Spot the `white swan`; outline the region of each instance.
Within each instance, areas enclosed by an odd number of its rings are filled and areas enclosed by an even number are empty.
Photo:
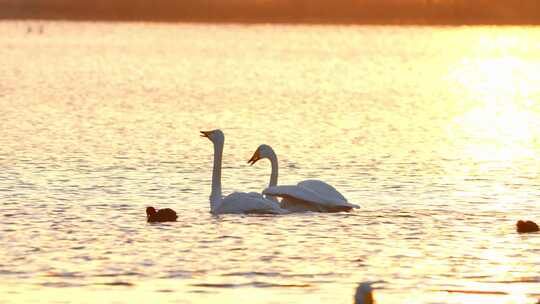
[[[277,186],[278,172],[278,162],[276,154],[270,146],[262,144],[258,147],[251,158],[247,163],[254,165],[258,160],[266,158],[270,160],[272,168],[269,187],[262,191],[264,195],[271,197],[282,197],[281,208],[296,212],[306,211],[327,212],[332,212],[349,211],[354,208],[359,208],[359,206],[348,202],[346,198],[333,187],[325,182],[318,180],[306,180],[294,185]]]
[[[283,209],[274,201],[264,198],[261,194],[253,193],[235,192],[225,197],[222,197],[221,184],[221,170],[224,141],[224,133],[220,130],[215,130],[211,131],[201,131],[201,136],[210,139],[214,147],[214,159],[212,177],[212,188],[210,197],[211,213],[215,214],[241,213],[276,214],[288,213]]]

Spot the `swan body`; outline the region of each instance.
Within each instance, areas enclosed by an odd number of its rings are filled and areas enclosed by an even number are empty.
[[[294,212],[310,211],[321,212],[332,212],[349,211],[354,208],[359,208],[359,206],[348,202],[346,198],[332,186],[320,180],[306,180],[301,182],[296,185],[285,185],[277,186],[278,172],[278,162],[276,154],[270,146],[266,145],[260,145],[248,162],[252,165],[261,159],[266,158],[270,160],[272,168],[271,179],[270,177],[269,187],[263,190],[263,194],[270,198],[282,197],[281,208]]]
[[[214,213],[219,214],[249,213],[252,214],[279,214],[286,213],[284,209],[283,211],[278,204],[264,197],[258,193],[254,193],[234,192],[223,198],[221,203]]]
[[[209,139],[214,144],[214,160],[212,176],[212,189],[210,197],[211,214],[244,214],[248,213],[263,214],[281,214],[288,212],[281,208],[277,202],[263,197],[261,194],[252,192],[248,193],[242,192],[235,192],[223,197],[221,190],[221,175],[222,155],[224,143],[224,134],[220,129],[211,131],[201,131],[201,136]]]
[[[282,205],[283,208],[291,208],[296,209],[301,208],[305,208],[310,211],[323,212],[334,212],[349,211],[354,208],[359,208],[359,206],[348,202],[334,187],[320,180],[306,180],[294,185],[286,185],[269,187],[263,190],[263,194],[270,196],[277,196],[283,198]]]

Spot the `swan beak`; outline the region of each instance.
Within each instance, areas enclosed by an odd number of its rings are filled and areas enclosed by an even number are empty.
[[[250,159],[247,163],[251,165],[251,166],[255,164],[259,159],[260,161],[259,151],[257,150]]]
[[[200,131],[201,135],[200,136],[202,137],[209,138],[209,136],[211,132],[212,131]]]

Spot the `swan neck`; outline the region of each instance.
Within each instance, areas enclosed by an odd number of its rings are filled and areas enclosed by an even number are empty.
[[[272,152],[272,153],[269,158],[269,159],[271,163],[271,174],[269,183],[269,187],[276,186],[277,186],[278,176],[278,160],[276,154]]]
[[[212,188],[210,198],[211,208],[211,212],[214,213],[220,203],[222,198],[221,181],[222,156],[223,152],[223,143],[214,143],[214,157],[212,177]]]

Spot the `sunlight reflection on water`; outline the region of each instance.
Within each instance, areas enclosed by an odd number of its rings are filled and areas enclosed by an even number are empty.
[[[540,30],[533,27],[421,27],[220,25],[44,22],[44,35],[26,35],[24,22],[1,22],[3,54],[0,58],[0,122],[4,134],[0,139],[0,195],[3,206],[0,218],[0,292],[3,303],[28,302],[103,302],[236,303],[245,298],[257,303],[350,303],[358,281],[382,280],[375,293],[380,303],[534,303],[540,283],[539,234],[516,235],[513,224],[519,218],[538,219],[540,128]],[[250,168],[246,162],[259,143],[272,144],[280,160],[280,183],[286,184],[317,177],[335,186],[362,209],[349,214],[298,214],[282,216],[210,216],[209,211],[211,143],[198,137],[199,129],[223,128],[226,135],[223,176],[224,190],[261,191],[268,181],[270,168],[265,160]],[[177,223],[150,225],[144,221],[145,206],[172,207],[181,215]]]

